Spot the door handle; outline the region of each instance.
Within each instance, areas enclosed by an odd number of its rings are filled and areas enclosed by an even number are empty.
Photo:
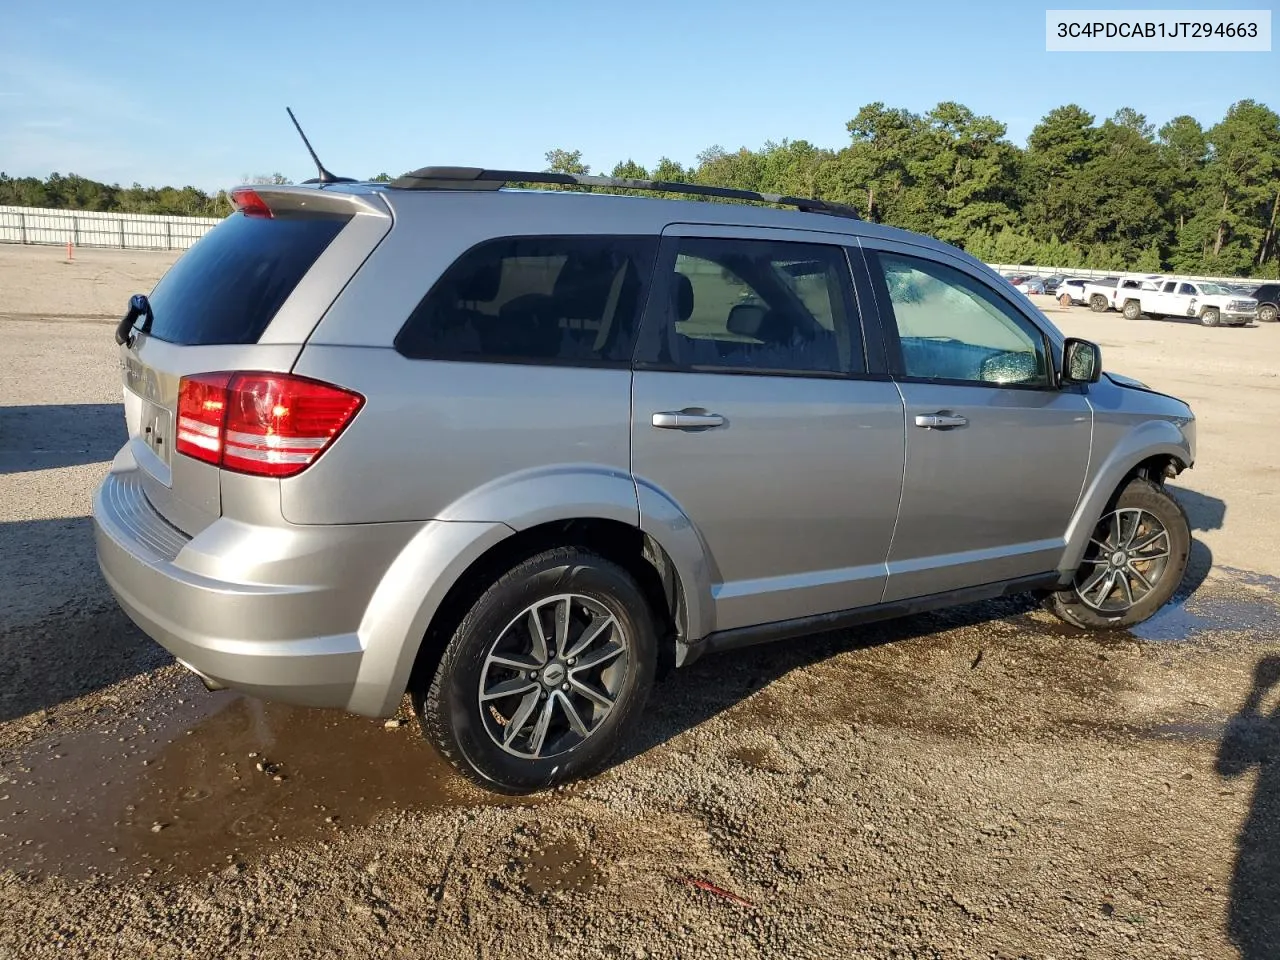
[[[928,429],[935,428],[949,428],[966,426],[968,422],[967,417],[956,415],[936,414],[916,415],[914,421],[916,426]]]
[[[691,430],[712,428],[724,425],[726,419],[721,415],[710,413],[700,413],[685,411],[654,412],[650,421],[654,427],[668,429]]]

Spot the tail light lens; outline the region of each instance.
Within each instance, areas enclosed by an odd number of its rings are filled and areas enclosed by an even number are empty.
[[[212,373],[182,378],[180,382],[176,442],[178,452],[228,470],[260,476],[285,477],[296,475],[312,464],[350,422],[365,400],[359,394],[322,382],[280,373]]]

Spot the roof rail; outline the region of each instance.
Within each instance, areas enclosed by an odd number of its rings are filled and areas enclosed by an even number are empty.
[[[388,184],[393,189],[495,190],[510,182],[567,185],[593,186],[644,191],[663,192],[762,202],[794,207],[802,211],[860,219],[858,211],[853,207],[810,198],[803,198],[730,188],[687,183],[558,173],[496,170],[468,167],[444,167],[430,166],[407,173]]]

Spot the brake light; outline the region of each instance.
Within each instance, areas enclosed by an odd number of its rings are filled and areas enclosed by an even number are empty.
[[[296,475],[312,464],[343,430],[365,401],[361,395],[332,385],[288,374],[270,373],[213,373],[181,378],[179,390],[176,448],[178,452],[231,471],[261,476],[284,477]]]
[[[238,188],[231,191],[230,197],[232,202],[238,211],[249,217],[273,218],[273,214],[266,202],[257,191],[250,188]]]

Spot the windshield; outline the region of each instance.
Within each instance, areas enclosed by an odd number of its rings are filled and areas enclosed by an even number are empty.
[[[1221,285],[1213,283],[1201,283],[1200,288],[1202,293],[1212,295],[1219,295],[1230,294],[1231,291]]]

